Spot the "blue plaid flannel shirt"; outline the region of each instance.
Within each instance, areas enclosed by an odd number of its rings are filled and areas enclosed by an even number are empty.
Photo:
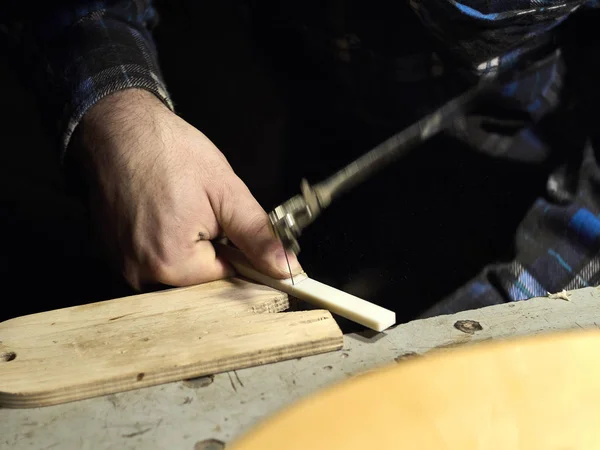
[[[498,103],[509,102],[514,109],[527,114],[527,119],[508,130],[496,131],[484,127],[485,119],[494,118],[492,114],[471,114],[454,126],[452,133],[474,148],[496,158],[504,158],[534,164],[554,158],[562,162],[547,181],[546,194],[534,203],[515,232],[514,258],[510,261],[492,263],[471,281],[424,313],[425,317],[536,297],[559,291],[600,285],[600,170],[591,137],[572,115],[574,111],[565,92],[565,56],[561,44],[557,43],[550,57],[534,71],[502,87],[497,96]],[[554,31],[575,13],[582,15],[596,12],[600,2],[561,0],[412,0],[411,5],[432,34],[445,43],[450,55],[471,73],[483,75],[512,63],[528,48],[557,42]],[[542,120],[551,115],[558,117],[553,123],[563,127],[560,141],[555,141]],[[591,103],[600,101],[591,83],[580,87]],[[590,53],[599,50],[593,47],[576,56],[582,59],[589,59]],[[590,114],[591,120],[597,120],[598,115]]]
[[[34,7],[30,3],[11,0],[0,5],[0,23],[4,24],[8,35],[19,50],[23,52],[24,74],[37,89],[43,114],[57,133],[62,157],[65,153],[74,131],[83,116],[92,106],[104,97],[119,90],[131,88],[146,89],[154,94],[173,110],[173,106],[161,73],[151,32],[157,24],[158,16],[151,0],[124,1],[120,0],[60,0],[36,3]]]
[[[40,101],[48,118],[54,118],[60,147],[65,152],[75,128],[87,110],[103,97],[121,89],[142,88],[154,93],[172,109],[173,105],[161,76],[151,32],[156,23],[156,13],[150,1],[112,1],[56,0],[34,8],[27,2],[2,2],[0,19],[7,33],[24,52],[33,81],[40,94]],[[556,291],[600,285],[600,173],[593,146],[586,140],[575,166],[567,163],[548,179],[547,196],[536,201],[516,231],[514,260],[486,266],[473,280],[426,312],[425,316],[442,314],[494,304],[522,300]],[[512,63],[518,58],[522,48],[541,45],[551,37],[554,30],[573,14],[597,8],[599,2],[578,0],[411,0],[410,5],[422,23],[424,30],[444,45],[445,52],[435,58],[435,63],[462,67],[469,74],[481,75]],[[502,88],[499,97],[518,105],[531,119],[511,128],[510,132],[494,131],[482,126],[485,116],[470,115],[451,131],[473,147],[494,157],[536,163],[550,158],[554,151],[539,129],[540,120],[560,108],[564,76],[563,56],[558,46],[555,56],[533,73]],[[409,77],[414,78],[416,71],[408,60]],[[566,153],[580,151],[567,146]]]

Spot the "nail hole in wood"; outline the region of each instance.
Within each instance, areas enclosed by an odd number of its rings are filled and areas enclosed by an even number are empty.
[[[208,386],[214,382],[214,375],[207,375],[209,376],[205,376],[189,379],[183,380],[183,385],[189,388],[200,388]]]
[[[473,334],[477,331],[483,330],[483,328],[479,322],[472,320],[458,320],[454,325],[455,328],[465,333],[469,334]]]
[[[138,382],[139,381],[143,380],[143,379],[145,375],[142,371],[141,373],[138,373],[136,378]]]
[[[221,450],[225,449],[225,443],[222,441],[215,439],[208,439],[206,440],[197,442],[194,446],[194,450]]]
[[[15,352],[7,352],[3,353],[0,353],[0,361],[8,362],[12,361],[17,358],[15,357],[17,356]]]

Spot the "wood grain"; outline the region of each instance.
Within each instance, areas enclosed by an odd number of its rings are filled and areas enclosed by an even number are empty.
[[[329,312],[324,310],[300,312],[278,313],[288,307],[287,295],[272,288],[236,278],[190,287],[139,295],[19,317],[0,323],[0,406],[15,408],[45,406],[205,375],[340,349],[344,343],[342,333]]]
[[[600,448],[600,362],[596,356],[600,347],[600,331],[581,331],[575,332],[561,332],[490,343],[414,358],[367,373],[320,391],[279,412],[251,430],[231,445],[229,450],[253,450],[326,448],[332,450],[390,449],[396,448],[454,450],[533,450],[564,449],[583,450]],[[302,433],[298,433],[298,424],[302,424]]]

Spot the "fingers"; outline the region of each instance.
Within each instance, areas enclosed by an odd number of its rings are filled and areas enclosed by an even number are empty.
[[[144,280],[152,283],[156,282],[171,286],[187,286],[209,282],[233,276],[235,272],[231,266],[222,258],[217,256],[214,248],[211,242],[207,241],[199,241],[195,243],[195,247],[187,258],[174,259],[166,263],[160,262],[146,268],[144,275]]]
[[[245,185],[238,177],[234,176],[228,184],[227,190],[221,193],[217,201],[213,201],[213,208],[226,235],[246,256],[257,269],[270,276],[278,279],[289,278],[291,271],[294,275],[302,272],[302,268],[294,255],[288,252],[286,262],[286,253],[281,243],[272,232],[267,214],[253,196]]]

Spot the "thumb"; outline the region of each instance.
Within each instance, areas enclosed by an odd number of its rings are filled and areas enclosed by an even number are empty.
[[[291,269],[293,276],[301,273],[302,269],[294,254],[290,252],[286,252],[282,244],[272,231],[267,214],[250,192],[242,180],[235,175],[229,184],[227,192],[219,201],[215,213],[220,224],[227,237],[238,247],[258,270],[274,278],[289,278]]]

